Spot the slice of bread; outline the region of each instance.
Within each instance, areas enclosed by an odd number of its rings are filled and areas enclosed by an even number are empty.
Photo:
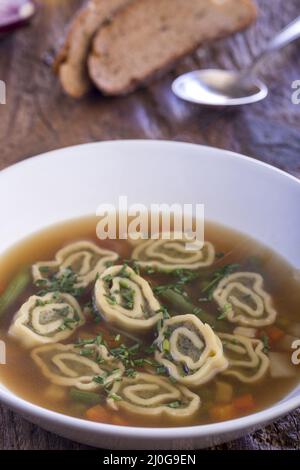
[[[131,3],[124,8],[114,17],[113,21],[100,29],[93,40],[93,47],[88,61],[89,73],[94,83],[104,94],[111,95],[125,94],[132,91],[140,85],[148,82],[152,78],[171,68],[175,62],[201,45],[209,41],[227,36],[248,26],[256,17],[256,8],[251,0],[139,0]]]
[[[102,25],[109,21],[118,10],[128,4],[131,0],[89,0],[75,16],[71,23],[64,43],[55,60],[54,68],[59,77],[65,92],[74,97],[79,98],[89,91],[92,84],[88,75],[87,64],[87,59],[93,37]]]

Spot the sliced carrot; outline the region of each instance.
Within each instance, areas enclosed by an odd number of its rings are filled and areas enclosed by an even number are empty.
[[[228,404],[226,405],[214,405],[209,411],[210,417],[215,421],[224,421],[229,420],[234,418],[236,414],[236,410],[233,404]]]
[[[128,425],[124,418],[123,418],[112,411],[101,405],[97,405],[90,408],[86,411],[86,416],[88,420],[109,424],[113,424],[117,425],[124,426]]]
[[[108,423],[112,422],[111,421],[111,416],[107,409],[101,405],[97,405],[90,408],[86,411],[86,416],[89,420],[97,422]]]
[[[233,401],[233,405],[237,411],[249,411],[255,408],[255,403],[253,397],[250,393],[243,395],[235,398]]]
[[[266,330],[267,336],[268,336],[271,343],[275,343],[281,339],[285,336],[285,332],[276,326],[274,325],[267,327]]]

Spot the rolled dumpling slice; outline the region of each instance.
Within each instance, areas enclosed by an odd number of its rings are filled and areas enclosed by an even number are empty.
[[[189,390],[184,386],[171,384],[169,380],[165,378],[156,376],[146,373],[138,373],[132,378],[123,377],[121,381],[114,383],[107,400],[108,405],[115,410],[124,410],[135,415],[159,417],[171,417],[177,419],[185,419],[196,414],[201,404],[199,396]]]
[[[222,343],[209,325],[204,323],[193,314],[187,314],[173,317],[165,321],[156,341],[157,347],[155,354],[155,359],[161,364],[166,367],[170,375],[179,382],[187,386],[195,387],[206,383],[212,379],[215,375],[225,370],[228,366],[228,362],[224,355]]]
[[[224,333],[218,333],[219,336],[223,344],[224,351],[229,363],[229,367],[222,374],[235,377],[240,381],[246,383],[255,383],[261,380],[266,374],[269,368],[270,362],[269,358],[264,352],[264,345],[261,340],[252,338]]]
[[[135,273],[135,271],[126,265],[117,265],[109,268],[103,273],[97,281],[95,287],[95,303],[98,310],[103,317],[109,322],[113,323],[126,331],[135,331],[146,332],[155,326],[158,321],[162,318],[161,305],[155,297],[149,283],[140,276]]]
[[[271,296],[264,290],[264,282],[263,278],[260,274],[249,272],[238,272],[227,276],[219,283],[212,296],[226,316],[227,320],[240,325],[258,327],[269,325],[275,322],[277,314],[276,310],[273,308]]]
[[[75,387],[82,390],[96,390],[108,386],[115,380],[119,380],[123,374],[124,370],[123,364],[115,359],[108,351],[104,345],[88,344],[81,346],[74,344],[66,345],[58,343],[35,348],[31,352],[31,356],[43,375],[52,383],[58,385],[68,387]]]
[[[50,293],[43,296],[31,296],[21,307],[15,316],[9,330],[9,334],[14,337],[26,347],[31,348],[41,344],[54,343],[64,340],[72,335],[76,329],[85,323],[85,318],[80,306],[75,298],[69,294],[57,293]]]
[[[35,281],[43,281],[47,282],[54,275],[58,276],[65,272],[69,268],[76,276],[76,282],[74,287],[80,288],[84,288],[95,281],[96,277],[102,273],[106,268],[108,263],[114,263],[118,258],[118,254],[109,250],[101,248],[94,243],[87,241],[79,241],[68,245],[60,250],[56,253],[55,260],[46,262],[39,262],[33,265],[32,270],[33,277]]]
[[[215,250],[213,245],[209,242],[205,242],[203,248],[195,251],[187,250],[186,244],[188,243],[187,239],[183,237],[182,239],[175,233],[165,233],[165,237],[168,237],[168,239],[149,240],[140,242],[134,249],[132,253],[132,259],[136,260],[141,267],[149,266],[162,271],[169,272],[178,269],[184,269],[195,270],[212,265],[215,259]]]

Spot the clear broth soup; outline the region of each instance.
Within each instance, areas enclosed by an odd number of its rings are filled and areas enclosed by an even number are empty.
[[[0,365],[0,380],[15,394],[39,406],[78,418],[127,426],[166,427],[204,424],[232,419],[260,411],[285,397],[299,383],[300,367],[292,364],[292,343],[300,334],[300,285],[294,269],[272,251],[242,234],[210,223],[206,223],[206,240],[212,244],[214,255],[209,265],[195,268],[192,262],[190,268],[167,270],[153,266],[153,259],[166,263],[164,256],[152,259],[140,251],[140,259],[131,259],[138,245],[125,240],[100,241],[95,234],[96,218],[89,217],[49,228],[25,240],[2,257],[0,267],[0,338],[6,345],[6,365]],[[83,277],[90,267],[83,264],[94,262],[98,255],[74,258],[69,254],[69,265],[61,266],[56,257],[58,251],[81,240],[117,254],[119,258],[106,261],[105,271],[97,275],[85,286],[78,288],[79,271]],[[19,291],[10,288],[19,272],[26,272],[29,280]],[[189,264],[191,260],[170,244],[167,256]],[[31,267],[41,261],[39,274],[42,279],[34,282]],[[66,294],[76,301],[76,309],[69,299],[61,298],[61,294]],[[79,305],[81,318],[72,316]],[[47,262],[57,260],[57,265],[48,267]],[[115,265],[122,266],[117,273],[112,269]],[[149,291],[143,298],[146,283]],[[210,325],[207,330],[203,329],[204,324]]]

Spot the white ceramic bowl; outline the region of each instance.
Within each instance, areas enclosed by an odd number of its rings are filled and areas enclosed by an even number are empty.
[[[248,234],[277,251],[299,270],[300,264],[299,235],[300,231],[300,181],[272,167],[249,158],[222,150],[181,143],[157,141],[115,141],[117,142],[95,143],[67,148],[33,158],[13,166],[0,173],[0,253],[19,240],[40,229],[57,222],[95,212],[98,205],[103,202],[116,203],[120,195],[128,195],[128,203],[205,203],[206,219],[213,220]],[[159,429],[124,427],[89,422],[52,412],[24,401],[0,385],[0,400],[33,422],[49,430],[77,441],[99,447],[126,449],[161,449],[200,448],[230,440],[258,428],[300,406],[300,389],[295,390],[281,402],[263,411],[250,416],[222,423],[191,427]]]

